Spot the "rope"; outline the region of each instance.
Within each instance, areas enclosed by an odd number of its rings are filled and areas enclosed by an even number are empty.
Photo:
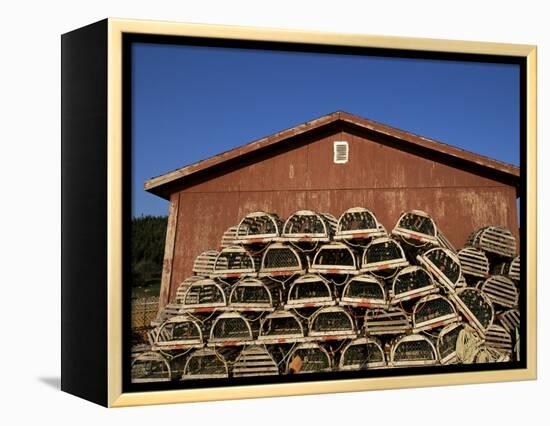
[[[466,325],[459,333],[457,338],[456,345],[456,353],[458,360],[465,364],[470,364],[474,363],[479,348],[483,342],[479,336],[470,326]]]
[[[317,242],[316,240],[315,244],[312,249],[308,250],[307,250],[302,247],[291,241],[290,244],[295,248],[300,251],[304,253],[308,253],[316,251],[319,244],[318,240]]]

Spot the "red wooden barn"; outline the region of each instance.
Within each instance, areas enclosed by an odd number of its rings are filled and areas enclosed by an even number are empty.
[[[401,212],[417,208],[429,213],[448,239],[457,247],[461,247],[472,231],[485,225],[504,225],[518,237],[517,199],[520,179],[518,167],[416,135],[347,113],[338,111],[149,180],[144,184],[146,190],[170,201],[170,205],[161,291],[161,306],[173,299],[178,285],[191,274],[195,256],[206,250],[219,248],[221,236],[228,227],[235,225],[248,213],[255,211],[275,212],[284,219],[297,210],[306,209],[330,213],[337,217],[347,208],[361,206],[370,209],[388,230],[392,230]],[[344,145],[341,151],[336,149],[336,145]]]

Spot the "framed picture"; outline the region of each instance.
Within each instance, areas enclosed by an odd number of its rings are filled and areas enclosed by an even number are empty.
[[[117,406],[536,379],[536,46],[108,19],[62,35],[62,390],[101,404]]]

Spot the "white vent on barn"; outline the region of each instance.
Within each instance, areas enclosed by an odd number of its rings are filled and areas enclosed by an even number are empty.
[[[409,265],[402,248],[397,241],[390,238],[383,237],[373,240],[365,249],[362,257],[361,272],[370,272],[378,277],[386,279],[394,276],[398,269]]]
[[[376,338],[359,338],[350,342],[342,351],[339,364],[339,369],[343,371],[354,370],[376,369],[386,367],[387,365],[384,352],[380,343]]]
[[[201,279],[191,284],[185,294],[183,302],[183,310],[190,312],[205,312],[227,307],[226,291],[227,285],[210,279]]]
[[[439,291],[431,276],[424,268],[413,265],[400,270],[393,280],[392,287],[392,295],[391,304],[398,304],[408,300],[425,296]]]
[[[286,367],[286,373],[289,374],[317,373],[322,372],[327,372],[331,371],[332,365],[332,359],[329,353],[323,347],[316,343],[302,343],[295,347],[289,356]]]
[[[515,308],[518,306],[519,298],[519,292],[513,280],[501,275],[493,275],[483,282],[480,288],[492,302],[495,305],[501,306],[505,308]]]
[[[333,160],[335,164],[344,164],[348,162],[349,158],[349,146],[348,142],[344,141],[335,141],[333,145],[334,155],[334,160]]]
[[[452,303],[447,299],[440,295],[428,295],[421,299],[415,304],[412,317],[413,317],[413,333],[432,329],[444,326],[459,320],[459,317]]]
[[[436,225],[432,218],[425,212],[418,210],[413,210],[411,211],[402,213],[392,232],[392,234],[401,238],[404,243],[417,247],[425,246],[426,244],[439,245],[437,238],[437,233],[438,233]]]
[[[437,351],[441,364],[453,364],[457,362],[457,340],[460,333],[464,328],[464,324],[460,323],[452,323],[442,329],[439,334],[437,342]]]
[[[353,319],[350,314],[341,307],[334,306],[332,307],[327,307],[317,310],[310,319],[309,332],[309,336],[318,340],[322,340],[326,339],[330,340],[356,338],[355,324]]]
[[[284,307],[286,309],[290,309],[316,307],[329,306],[335,305],[335,301],[330,287],[327,281],[319,275],[311,274],[307,274],[296,279],[292,284],[288,292],[287,301]]]
[[[132,383],[157,382],[166,382],[171,380],[171,372],[169,363],[160,353],[154,352],[143,352],[132,361],[131,370],[131,379]]]
[[[276,240],[282,232],[283,222],[277,214],[259,211],[247,214],[241,221],[237,228],[236,235],[234,240],[235,244],[264,244]]]
[[[387,234],[372,212],[363,207],[354,207],[345,211],[340,217],[338,221],[337,228],[334,238],[336,240],[344,240],[349,241],[357,239],[361,240],[381,237]]]
[[[363,327],[367,336],[391,335],[407,333],[411,331],[411,321],[409,315],[403,310],[399,308],[391,308],[387,310],[368,310],[365,314]]]
[[[387,308],[388,304],[388,297],[383,284],[376,277],[369,274],[365,274],[359,276],[353,277],[345,286],[340,300],[338,305],[348,306],[370,308]]]
[[[157,350],[173,350],[186,349],[194,347],[201,347],[203,344],[203,336],[201,328],[198,322],[188,315],[179,315],[170,318],[159,327],[155,334],[156,334],[152,349]]]
[[[520,326],[520,313],[518,309],[510,309],[499,314],[498,319],[503,327],[511,334],[512,334],[516,331],[514,330]]]
[[[216,259],[219,254],[219,252],[215,250],[209,250],[204,252],[203,252],[197,256],[194,262],[193,269],[192,268],[193,273],[199,276],[209,276],[213,274],[215,265]]]
[[[232,372],[233,377],[244,377],[265,376],[278,375],[279,371],[277,363],[271,354],[265,347],[259,346],[246,346],[237,358],[233,365]]]
[[[422,254],[417,256],[417,260],[433,275],[435,279],[449,291],[453,292],[462,275],[460,263],[458,257],[450,250],[442,248],[433,248]]]
[[[296,242],[329,242],[336,229],[337,221],[333,216],[327,213],[318,213],[308,210],[300,210],[290,216],[285,223],[281,239],[285,241]]]
[[[244,248],[240,246],[231,246],[223,249],[216,258],[213,275],[222,278],[239,278],[249,276],[256,276],[260,265],[260,261],[259,257],[254,257]]]
[[[462,273],[469,276],[484,278],[488,277],[490,265],[487,257],[483,251],[472,247],[466,247],[458,252],[458,257],[460,261]]]
[[[237,311],[273,311],[280,298],[280,290],[278,285],[269,282],[251,278],[245,278],[234,285],[230,294],[228,307],[232,310]]]
[[[225,312],[219,316],[213,321],[210,333],[210,337],[208,342],[208,346],[230,346],[242,344],[253,340],[253,331],[249,322],[244,316],[237,312]]]
[[[467,241],[466,245],[472,246],[495,255],[511,258],[516,257],[516,241],[514,235],[506,228],[499,226],[488,226],[477,230],[470,235]]]
[[[355,253],[346,245],[342,243],[330,243],[322,246],[316,253],[310,268],[311,272],[323,274],[356,274],[358,271],[357,259]]]
[[[468,287],[455,293],[450,293],[449,297],[454,301],[456,306],[466,319],[483,338],[487,329],[492,323],[494,318],[494,309],[491,302],[485,294],[477,289]]]
[[[495,349],[504,354],[511,356],[513,351],[513,346],[511,334],[503,327],[497,324],[492,324],[487,330],[485,334],[485,345],[490,348]]]
[[[418,366],[435,365],[438,361],[436,349],[433,343],[425,336],[417,334],[413,334],[409,335],[403,336],[396,340],[391,349],[390,362],[393,367],[411,367]]]
[[[307,260],[299,254],[297,250],[291,246],[280,243],[273,243],[267,247],[263,254],[260,269],[259,276],[263,277],[290,276],[296,274],[303,274],[307,268]]]
[[[182,380],[207,379],[213,379],[228,378],[229,374],[227,364],[221,356],[216,353],[212,348],[204,348],[197,350],[191,354],[187,361],[182,378]]]
[[[304,340],[305,333],[303,325],[296,315],[288,311],[275,311],[262,319],[260,327],[260,332],[258,338],[258,343],[269,344],[279,344],[301,342]]]

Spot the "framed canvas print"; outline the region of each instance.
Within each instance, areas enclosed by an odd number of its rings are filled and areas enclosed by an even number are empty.
[[[389,37],[110,19],[62,35],[62,390],[106,406],[117,406],[536,379],[536,47],[525,45]]]

